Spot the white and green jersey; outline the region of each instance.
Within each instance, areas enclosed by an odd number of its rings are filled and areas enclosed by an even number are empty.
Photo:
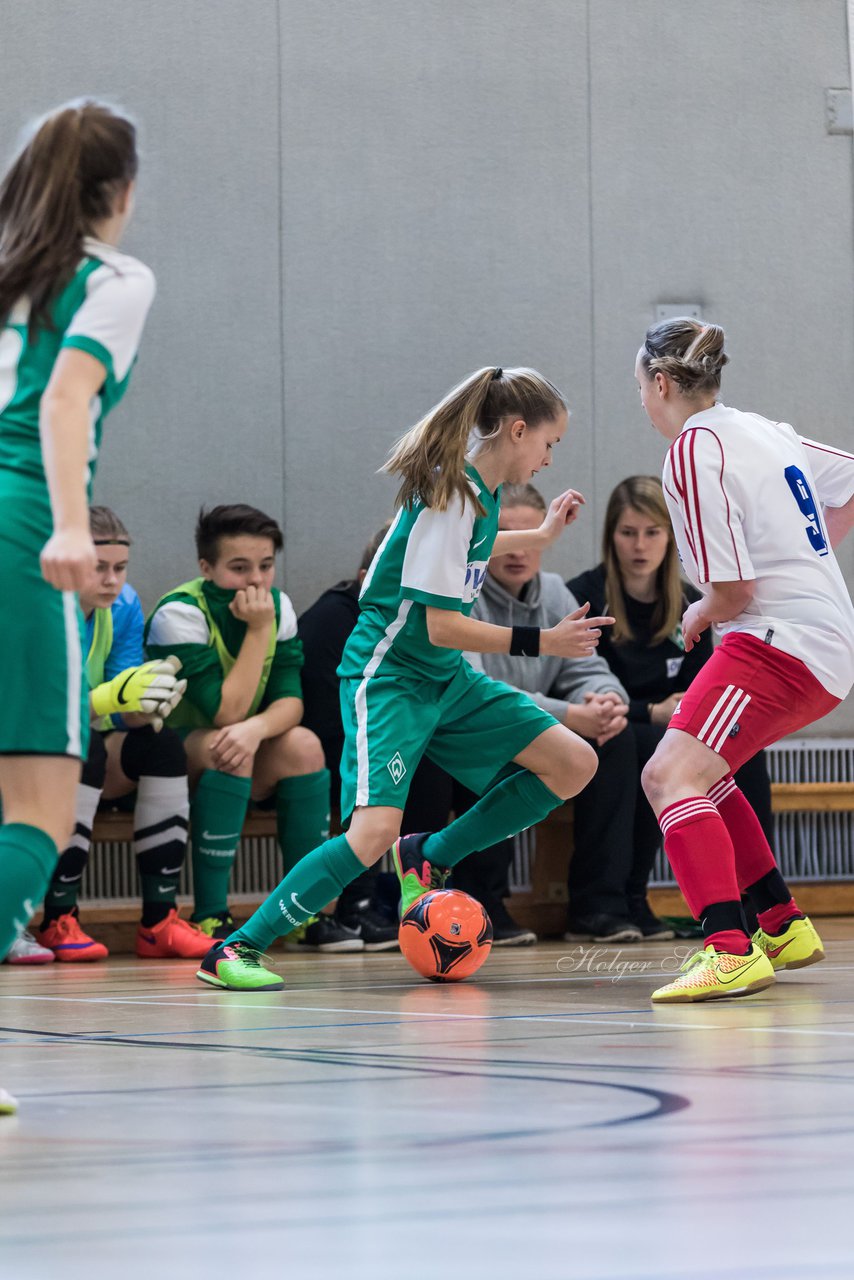
[[[340,677],[360,679],[402,671],[427,678],[450,679],[463,661],[461,652],[432,645],[428,637],[425,609],[429,606],[469,615],[481,590],[498,527],[500,487],[493,495],[471,464],[465,467],[473,493],[479,500],[486,514],[478,514],[473,503],[455,497],[444,512],[416,503],[411,510],[401,508],[372,562],[360,593],[361,616],[346,645],[338,671]]]
[[[32,338],[28,331],[30,304],[25,297],[16,304],[0,329],[0,467],[45,481],[39,430],[40,403],[61,349],[72,347],[89,353],[102,363],[106,371],[104,383],[90,405],[89,485],[94,472],[104,417],[119,402],[127,387],[155,287],[153,273],[139,261],[91,238],[84,240],[84,255],[74,276],[53,301],[49,309],[49,323],[40,325]]]

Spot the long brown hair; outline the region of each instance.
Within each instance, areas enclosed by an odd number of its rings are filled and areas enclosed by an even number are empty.
[[[88,99],[68,103],[42,119],[0,182],[0,324],[4,323],[17,300],[25,295],[30,302],[29,325],[31,333],[39,323],[44,325],[51,302],[73,275],[83,253],[83,239],[97,222],[111,215],[115,200],[137,175],[136,129],[128,119],[106,104]]]
[[[605,567],[607,609],[616,619],[610,635],[616,645],[635,638],[628,620],[625,602],[625,591],[614,542],[615,531],[627,507],[634,509],[665,530],[668,538],[667,550],[656,576],[656,599],[652,619],[653,635],[649,645],[657,645],[674,633],[682,615],[684,604],[684,595],[675,540],[660,480],[653,476],[638,475],[626,478],[617,485],[609,497],[604,521],[602,555]]]
[[[471,437],[486,441],[497,436],[503,423],[510,417],[523,420],[529,427],[554,418],[567,406],[556,387],[534,370],[526,368],[506,369],[488,367],[477,371],[451,391],[397,442],[382,471],[403,477],[397,497],[398,505],[411,508],[418,499],[425,505],[441,511],[446,509],[454,496],[458,496],[464,506],[468,499],[479,506],[468,484],[465,472],[465,460]]]

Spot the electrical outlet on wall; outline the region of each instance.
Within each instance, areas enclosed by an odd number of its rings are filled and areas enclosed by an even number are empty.
[[[852,106],[852,89],[826,89],[825,94],[825,118],[827,133],[833,134],[851,135],[854,130],[854,110]]]

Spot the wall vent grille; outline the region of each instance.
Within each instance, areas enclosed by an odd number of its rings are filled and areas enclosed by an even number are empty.
[[[796,880],[854,880],[854,813],[788,813],[775,815],[775,847],[784,876]],[[770,748],[767,754],[771,779],[776,782],[854,781],[854,739],[810,739],[788,739]],[[131,846],[111,841],[94,845],[83,884],[83,898],[90,902],[133,900],[138,896],[137,872]],[[233,875],[233,895],[235,899],[264,897],[281,877],[281,860],[275,839],[254,838],[243,841]],[[536,837],[533,828],[517,836],[510,880],[512,892],[530,891],[533,861],[536,850]],[[658,852],[651,883],[664,886],[675,883],[662,851]],[[185,867],[179,892],[185,897],[193,892],[190,865]]]

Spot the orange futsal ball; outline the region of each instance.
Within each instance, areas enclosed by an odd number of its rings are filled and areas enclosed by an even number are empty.
[[[432,981],[443,982],[461,981],[475,973],[485,961],[491,949],[493,933],[491,922],[482,905],[466,893],[455,890],[437,890],[424,895],[415,902],[402,919],[399,931],[399,942],[402,953],[416,971]]]

